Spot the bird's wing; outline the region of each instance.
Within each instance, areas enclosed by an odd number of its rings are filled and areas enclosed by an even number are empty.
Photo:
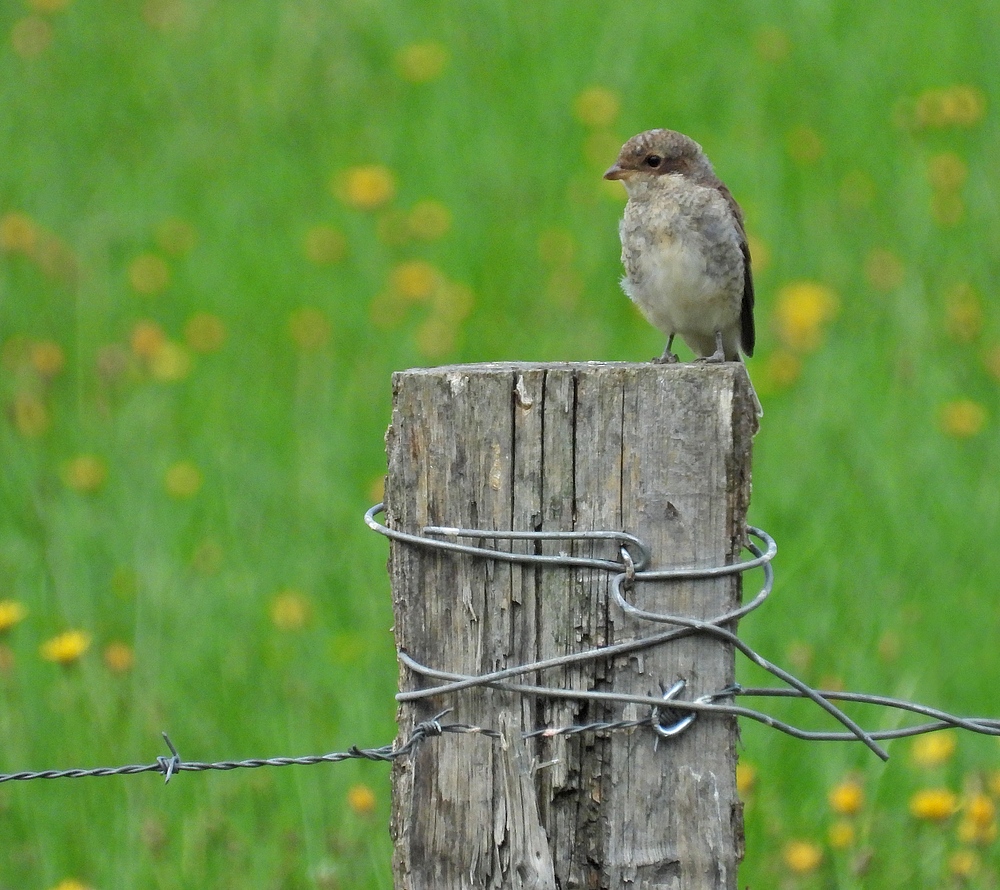
[[[740,247],[744,261],[744,284],[741,307],[741,346],[744,353],[752,357],[755,345],[755,327],[753,311],[754,307],[754,287],[753,283],[750,252],[743,219],[741,208],[725,185],[721,181],[716,183],[716,188],[725,199],[735,219],[740,237]]]

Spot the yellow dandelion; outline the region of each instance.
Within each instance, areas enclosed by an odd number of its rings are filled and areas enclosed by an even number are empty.
[[[428,41],[409,45],[399,50],[396,56],[396,64],[398,72],[403,79],[413,83],[422,83],[431,81],[441,76],[445,69],[449,60],[449,55],[447,49],[442,43],[435,41]]]
[[[427,199],[416,203],[409,213],[406,220],[406,226],[409,233],[414,238],[426,241],[432,241],[441,238],[449,231],[452,221],[452,215],[449,209],[438,201]]]
[[[409,301],[422,301],[430,298],[441,279],[441,274],[432,264],[421,260],[412,260],[400,264],[391,272],[390,281],[392,289],[401,297]]]
[[[956,795],[947,788],[933,788],[918,791],[909,800],[909,810],[911,815],[918,819],[926,821],[941,822],[951,817],[958,810],[958,800]]]
[[[351,787],[347,793],[347,803],[351,810],[358,815],[363,816],[369,816],[374,812],[377,802],[375,794],[367,785],[362,784],[358,784]]]
[[[757,770],[752,764],[740,762],[736,768],[736,785],[738,794],[742,797],[748,795],[754,790],[757,780]]]
[[[52,26],[49,22],[37,15],[29,15],[16,22],[11,29],[10,36],[11,46],[17,56],[26,59],[32,59],[37,57],[45,51],[51,43],[54,34]]]
[[[101,489],[107,480],[108,472],[107,466],[103,459],[95,455],[89,454],[82,454],[66,462],[62,469],[62,478],[65,485],[75,491],[86,494],[93,493]]]
[[[41,377],[52,378],[58,375],[65,365],[65,355],[60,345],[52,341],[39,341],[32,344],[30,351],[30,363]]]
[[[846,849],[854,844],[856,837],[855,827],[850,821],[842,819],[835,822],[829,827],[827,835],[831,847],[835,849]]]
[[[754,41],[755,51],[762,61],[773,64],[781,63],[787,59],[791,51],[791,41],[789,35],[784,29],[774,26],[767,26],[760,29],[755,36]]]
[[[203,482],[203,475],[195,463],[189,460],[183,460],[174,463],[167,470],[164,476],[164,488],[169,496],[178,500],[185,500],[194,497],[201,489]]]
[[[166,341],[166,336],[160,325],[151,321],[140,321],[134,326],[130,335],[130,346],[134,355],[143,359],[151,359],[160,351]]]
[[[191,557],[191,564],[195,571],[204,576],[210,576],[218,573],[222,566],[224,555],[222,547],[217,541],[209,539],[199,543]]]
[[[933,768],[948,762],[953,756],[957,748],[957,738],[954,732],[941,731],[917,736],[911,744],[910,755],[911,762],[916,766],[923,768]]]
[[[367,491],[367,498],[372,504],[382,502],[384,498],[385,484],[385,475],[378,475],[370,484]]]
[[[190,349],[198,353],[210,353],[219,351],[225,343],[226,335],[225,323],[218,316],[208,312],[198,312],[191,316],[185,325],[184,332],[185,342]]]
[[[838,312],[839,302],[833,291],[828,287],[819,283],[807,281],[798,281],[785,285],[778,293],[774,317],[779,336],[787,346],[798,351],[808,351],[816,348],[820,343],[823,327]]]
[[[959,850],[952,853],[948,860],[948,869],[951,874],[958,878],[963,879],[973,876],[979,867],[979,858],[973,851],[967,850]]]
[[[966,164],[955,152],[947,151],[932,156],[928,162],[928,178],[932,187],[938,191],[954,191],[960,188],[966,181],[968,174],[968,169]]]
[[[905,267],[899,257],[891,251],[884,249],[873,249],[866,257],[864,265],[865,276],[871,286],[877,290],[884,291],[890,291],[898,287],[903,283],[905,275]]]
[[[966,816],[960,822],[957,833],[958,838],[962,843],[983,846],[993,843],[997,837],[998,831],[997,824],[995,820],[985,824],[979,824],[973,819]]]
[[[34,251],[38,238],[38,228],[32,219],[24,213],[16,212],[9,212],[0,217],[0,249],[9,252],[29,255]]]
[[[396,181],[392,171],[383,165],[374,164],[354,167],[337,176],[335,188],[342,200],[350,206],[360,210],[373,210],[388,204],[396,194]]]
[[[328,265],[342,260],[346,252],[347,241],[343,233],[329,225],[317,225],[310,228],[306,233],[303,240],[303,252],[307,260],[317,265]]]
[[[165,340],[149,360],[149,368],[151,376],[156,380],[162,382],[173,382],[181,380],[188,376],[191,371],[193,363],[191,355],[182,344],[169,340]]]
[[[931,214],[935,222],[943,228],[951,228],[959,224],[964,216],[965,210],[965,204],[960,195],[949,192],[937,192],[931,196]]]
[[[812,872],[821,864],[823,856],[821,848],[813,842],[801,840],[794,840],[785,845],[782,855],[785,863],[789,870],[797,874],[806,874]]]
[[[314,351],[320,349],[328,344],[332,335],[332,325],[327,316],[321,311],[314,308],[304,307],[292,312],[289,321],[289,332],[296,346],[303,351]]]
[[[185,220],[178,218],[168,218],[159,224],[155,231],[155,240],[158,247],[165,253],[172,256],[182,256],[190,252],[197,245],[197,233],[193,226]]]
[[[137,293],[147,296],[157,295],[168,287],[170,280],[170,271],[168,265],[160,256],[150,253],[145,253],[135,258],[128,267],[128,282]]]
[[[828,797],[831,809],[839,815],[855,815],[861,810],[864,804],[864,791],[860,782],[854,778],[843,781],[830,790]]]
[[[971,796],[965,803],[964,809],[966,817],[976,825],[980,827],[985,827],[994,824],[996,813],[996,809],[992,799],[987,795],[980,792]]]
[[[979,88],[971,85],[958,85],[951,88],[950,93],[950,102],[951,122],[960,127],[970,127],[979,123],[984,118],[987,102],[985,93]]]
[[[270,608],[270,618],[277,629],[284,631],[296,631],[302,629],[308,621],[311,615],[311,606],[309,600],[301,591],[294,589],[287,589],[280,592],[273,598]]]
[[[29,5],[37,12],[45,14],[51,14],[59,12],[65,9],[69,6],[70,0],[29,0]]]
[[[451,352],[454,347],[457,332],[455,325],[451,320],[430,316],[420,324],[415,333],[415,338],[418,349],[426,356],[433,359],[439,359]]]
[[[573,105],[574,114],[583,125],[591,129],[605,128],[611,125],[619,114],[621,102],[617,93],[610,89],[602,86],[591,86],[581,92],[574,100]]]
[[[49,411],[44,402],[36,394],[24,392],[15,395],[12,403],[11,410],[13,424],[18,433],[25,438],[36,438],[47,432],[51,425],[51,419]]]
[[[56,663],[66,665],[76,662],[87,650],[90,646],[91,638],[88,633],[78,630],[68,630],[43,643],[40,648],[40,653],[43,659]]]
[[[951,288],[946,295],[946,326],[950,335],[959,342],[969,342],[975,339],[983,329],[984,313],[980,297],[976,290],[968,283],[961,283]]]
[[[986,410],[982,405],[969,399],[959,399],[947,403],[940,409],[939,424],[944,433],[955,438],[969,438],[981,432],[987,420]]]
[[[23,620],[27,616],[28,612],[27,608],[20,602],[13,600],[0,600],[0,633],[4,633],[8,631]]]
[[[790,156],[795,162],[801,165],[811,165],[816,163],[825,152],[825,147],[821,138],[815,130],[807,126],[799,126],[790,131],[787,135],[786,140],[787,149]]]
[[[131,670],[134,665],[135,657],[133,649],[124,642],[114,641],[106,646],[103,653],[103,659],[106,666],[112,673],[121,674],[126,673]]]

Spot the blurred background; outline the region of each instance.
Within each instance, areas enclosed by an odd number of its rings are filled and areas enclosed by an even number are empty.
[[[812,684],[904,696],[964,714],[999,716],[1000,363],[999,8],[991,3],[676,2],[607,4],[332,0],[9,0],[0,18],[0,771],[152,761],[165,728],[187,760],[309,754],[392,741],[396,677],[384,542],[363,528],[362,511],[380,498],[393,369],[482,360],[648,360],[664,345],[621,293],[617,224],[625,194],[600,176],[627,137],[655,125],[679,129],[700,141],[746,212],[756,270],[758,351],[748,365],[767,412],[756,442],[751,519],[779,541],[774,599],[740,628],[750,643]],[[390,888],[389,768],[347,764],[180,777],[165,790],[156,775],[0,785],[0,888]],[[997,887],[998,741],[949,732],[891,744],[888,766],[854,743],[807,744],[745,725],[740,770],[748,833],[741,884],[756,887]],[[769,710],[806,725],[829,726],[808,706],[772,701]],[[896,725],[896,716],[856,711],[869,727]]]

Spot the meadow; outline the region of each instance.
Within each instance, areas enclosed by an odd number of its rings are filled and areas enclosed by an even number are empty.
[[[751,520],[779,541],[774,598],[740,628],[750,643],[812,684],[902,696],[966,715],[1000,716],[1000,435],[1000,185],[1000,11],[988,2],[861,4],[787,0],[607,4],[263,0],[16,0],[0,8],[0,749],[0,771],[152,762],[165,729],[187,760],[313,754],[392,741],[396,679],[384,542],[363,528],[362,512],[380,498],[393,369],[484,360],[647,360],[664,346],[621,293],[617,228],[624,192],[600,177],[626,138],[653,125],[676,128],[699,140],[745,210],[756,268],[758,351],[748,364],[766,411],[755,445]],[[357,763],[179,776],[165,788],[158,775],[0,784],[0,890],[295,888],[366,890],[391,887],[388,766]],[[746,805],[747,852],[741,887],[996,887],[1000,881],[998,740],[950,732],[890,744],[888,765],[855,743],[805,743],[745,724],[739,776]],[[805,704],[771,702],[769,710],[807,725],[828,726]],[[851,710],[869,726],[894,726],[895,716]]]

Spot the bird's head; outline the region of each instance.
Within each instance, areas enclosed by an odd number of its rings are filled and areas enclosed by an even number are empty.
[[[652,129],[634,136],[624,144],[615,163],[604,174],[604,180],[620,180],[630,194],[637,188],[651,185],[662,177],[673,175],[687,176],[696,179],[709,179],[715,176],[711,165],[698,143],[681,133],[666,129]]]

